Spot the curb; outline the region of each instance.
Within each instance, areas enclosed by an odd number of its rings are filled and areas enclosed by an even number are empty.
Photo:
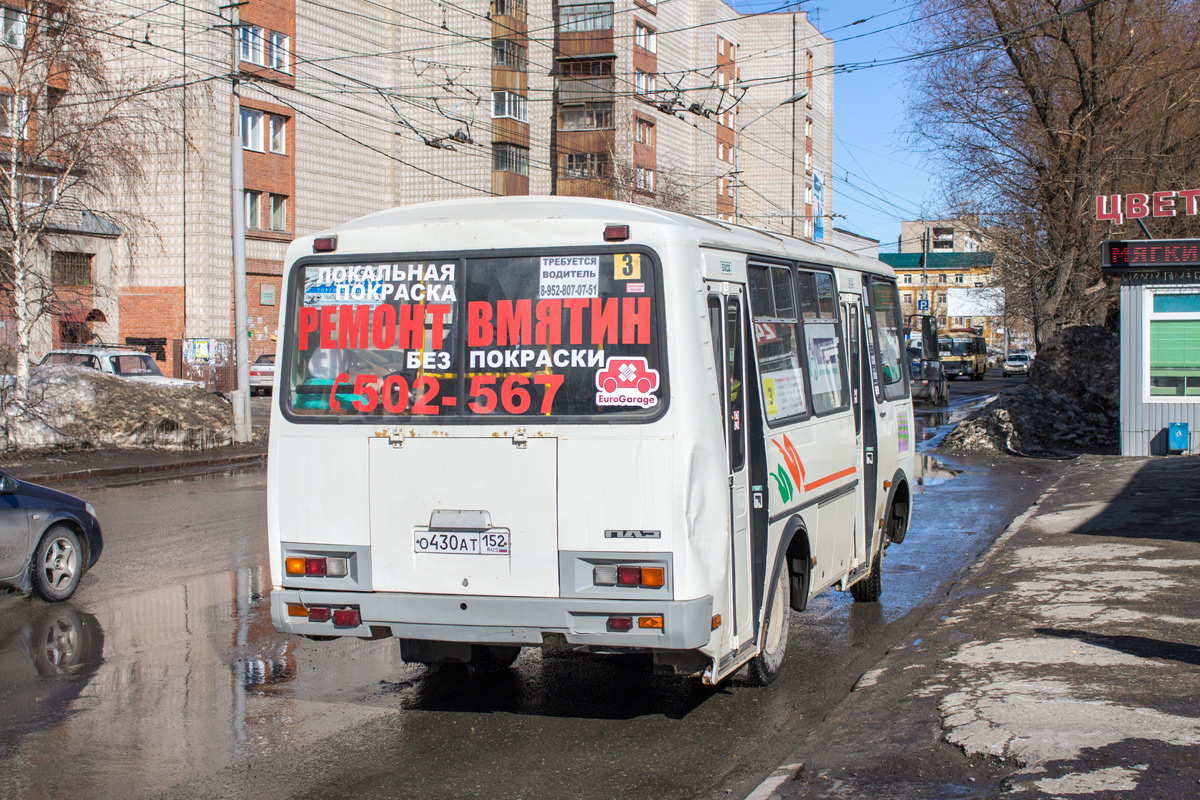
[[[156,464],[147,464],[87,469],[41,474],[30,474],[19,477],[23,481],[33,483],[47,483],[85,480],[132,475],[162,473],[209,467],[263,465],[266,461],[266,453],[253,453],[233,456]]]

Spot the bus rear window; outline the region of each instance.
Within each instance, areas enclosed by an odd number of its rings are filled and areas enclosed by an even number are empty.
[[[543,417],[649,418],[656,415],[667,397],[658,307],[657,268],[651,255],[640,253],[603,253],[376,261],[342,264],[303,262],[294,269],[283,385],[285,409],[299,417],[357,417],[372,420],[472,421],[486,418]]]

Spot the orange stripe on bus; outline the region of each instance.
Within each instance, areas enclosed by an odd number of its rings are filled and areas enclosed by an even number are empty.
[[[858,469],[853,466],[848,468],[816,480],[810,483],[804,485],[805,492],[819,487],[843,477],[855,474]]]

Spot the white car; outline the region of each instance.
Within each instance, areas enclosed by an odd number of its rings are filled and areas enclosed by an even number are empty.
[[[261,354],[251,365],[249,375],[249,384],[251,395],[261,394],[270,394],[272,389],[275,367],[275,354]]]
[[[1032,361],[1032,357],[1027,353],[1011,353],[1004,362],[1002,368],[1003,375],[1006,377],[1017,374],[1021,374],[1028,375]]]
[[[143,382],[181,387],[199,387],[199,383],[184,379],[166,377],[162,373],[154,359],[146,353],[138,350],[112,347],[73,347],[53,350],[42,359],[38,366],[57,365],[74,365],[92,368],[121,378]]]

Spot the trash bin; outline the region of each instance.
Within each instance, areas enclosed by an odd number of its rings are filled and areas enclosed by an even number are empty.
[[[1182,453],[1187,452],[1189,445],[1189,431],[1187,423],[1169,423],[1168,430],[1168,452],[1173,453]]]

